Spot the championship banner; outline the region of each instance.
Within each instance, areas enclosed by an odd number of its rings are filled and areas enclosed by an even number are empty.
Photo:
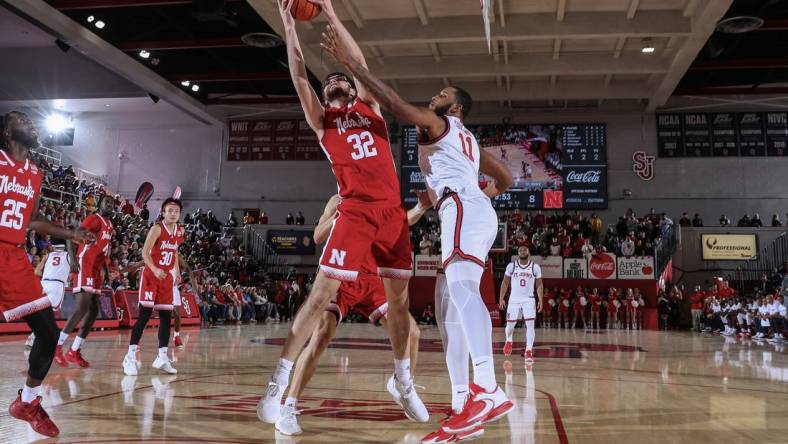
[[[588,279],[588,265],[586,259],[582,258],[565,258],[563,261],[563,277],[566,279]]]
[[[636,257],[618,257],[617,269],[618,279],[625,280],[651,280],[655,279],[654,258],[651,256],[644,256]]]
[[[543,278],[548,279],[561,279],[563,276],[563,258],[560,256],[540,256],[536,255],[531,257],[531,259],[540,266]]]
[[[415,255],[414,265],[415,263],[415,276],[429,276],[433,277],[436,276],[436,270],[442,266],[441,256],[435,255]]]
[[[616,279],[616,256],[611,253],[596,253],[598,254],[593,254],[588,262],[589,278],[594,279]]]
[[[711,261],[728,260],[742,261],[753,259],[757,256],[757,239],[755,234],[745,234],[741,235],[727,234],[701,234],[702,250],[702,259]]]
[[[267,233],[267,241],[277,254],[284,255],[314,255],[316,251],[315,243],[313,239],[313,232],[309,230],[269,230]]]

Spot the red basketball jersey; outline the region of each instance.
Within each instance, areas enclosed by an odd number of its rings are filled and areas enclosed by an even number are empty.
[[[344,108],[326,107],[324,115],[324,134],[321,140],[321,145],[331,164],[337,180],[340,197],[345,200],[363,203],[370,206],[386,207],[401,206],[399,184],[389,143],[386,122],[372,110],[370,106],[356,98]]]
[[[0,150],[0,242],[17,245],[24,244],[27,228],[33,215],[33,209],[39,197],[42,179],[42,174],[36,166],[28,160],[21,162],[14,160],[4,150]]]
[[[114,230],[112,222],[96,213],[94,213],[85,218],[79,226],[85,230],[94,233],[97,239],[93,244],[82,244],[79,246],[78,255],[79,258],[95,258],[106,257],[110,252],[110,246]]]
[[[180,225],[176,224],[174,231],[170,232],[163,222],[158,222],[161,232],[150,253],[153,260],[157,267],[165,271],[169,271],[173,269],[177,262],[177,254],[179,246],[183,243],[184,230]]]

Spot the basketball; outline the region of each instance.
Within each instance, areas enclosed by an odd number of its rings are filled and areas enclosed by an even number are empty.
[[[292,16],[297,20],[302,21],[310,21],[320,14],[322,10],[320,6],[307,0],[291,0],[292,4],[290,11]]]

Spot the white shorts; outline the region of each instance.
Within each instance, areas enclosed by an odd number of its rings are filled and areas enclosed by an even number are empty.
[[[509,302],[507,309],[507,322],[516,322],[520,319],[529,320],[534,320],[536,317],[536,300],[533,298],[523,301]]]
[[[65,284],[59,281],[51,280],[42,280],[41,284],[46,294],[50,301],[51,305],[54,310],[58,309],[62,303],[64,298]]]
[[[441,225],[442,264],[445,268],[454,257],[474,262],[484,267],[487,256],[496,238],[498,225],[496,214],[489,199],[485,196],[463,196],[452,194],[443,199],[439,208],[439,214]]]
[[[180,306],[182,305],[181,301],[181,297],[179,289],[177,285],[176,284],[173,288],[173,306]]]

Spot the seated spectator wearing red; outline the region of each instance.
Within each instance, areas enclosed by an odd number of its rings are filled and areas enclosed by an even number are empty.
[[[269,222],[269,220],[268,215],[264,212],[262,212],[259,218],[258,224],[268,224]]]
[[[121,210],[122,214],[127,215],[134,215],[134,208],[133,206],[127,198],[121,208]]]

